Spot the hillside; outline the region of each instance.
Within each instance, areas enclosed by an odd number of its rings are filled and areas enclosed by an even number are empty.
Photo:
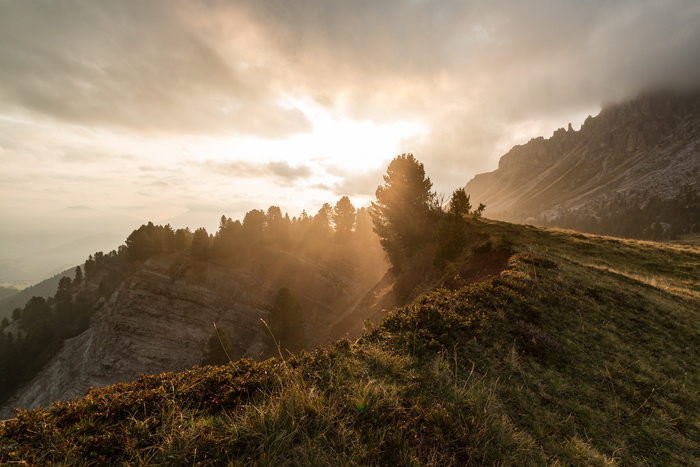
[[[559,128],[548,140],[540,137],[513,148],[501,158],[497,170],[474,177],[465,188],[474,201],[486,203],[489,218],[573,228],[589,232],[637,238],[662,239],[700,231],[700,93],[684,94],[661,92],[646,94],[630,101],[605,106],[598,116],[587,118],[580,130]]]
[[[258,364],[245,359],[222,366],[196,368],[180,373],[165,373],[90,391],[86,397],[19,414],[0,427],[0,462],[100,464],[275,465],[545,465],[693,465],[700,462],[700,360],[696,351],[700,336],[700,250],[695,246],[629,241],[480,220],[469,234],[482,240],[426,283],[414,285],[414,290],[436,288],[407,307],[392,310],[384,320],[355,341],[342,340],[308,354],[286,360],[272,359]],[[473,282],[484,266],[505,256],[504,269],[496,276]]]
[[[91,254],[97,251],[108,251],[118,245],[139,222],[137,219],[82,206],[73,206],[41,213],[39,225],[36,217],[22,214],[8,215],[3,218],[3,227],[0,231],[0,282],[25,287],[32,285],[81,263]]]
[[[82,395],[89,387],[131,381],[139,375],[184,370],[202,362],[210,338],[217,332],[231,342],[227,346],[228,355],[235,360],[246,357],[258,358],[264,350],[262,319],[269,321],[269,311],[279,287],[289,287],[301,304],[309,347],[328,343],[330,330],[346,313],[350,312],[387,270],[375,239],[372,244],[354,237],[346,241],[316,242],[324,247],[323,257],[296,249],[296,254],[273,247],[210,258],[199,258],[187,252],[161,252],[127,265],[120,258],[128,255],[128,249],[112,256],[126,273],[115,274],[111,293],[97,293],[104,274],[89,274],[86,280],[71,287],[72,307],[87,308],[90,318],[89,325],[54,344],[57,350],[50,359],[45,358],[39,371],[7,400],[3,401],[0,417],[10,416],[12,407],[32,408]]]
[[[15,293],[0,298],[0,318],[5,317],[10,318],[14,309],[19,307],[23,307],[32,296],[39,296],[47,298],[56,292],[59,282],[62,277],[71,276],[74,274],[74,268],[71,268],[26,288],[21,290],[14,289]]]
[[[15,294],[19,292],[19,289],[18,289],[14,287],[0,286],[0,300],[2,300]]]

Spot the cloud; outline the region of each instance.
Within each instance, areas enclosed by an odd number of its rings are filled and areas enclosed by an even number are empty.
[[[291,181],[301,178],[306,178],[312,175],[313,173],[312,169],[308,166],[304,165],[293,166],[285,161],[271,161],[266,166],[268,170],[277,177]]]
[[[353,118],[384,122],[409,116],[436,125],[441,116],[461,107],[504,122],[543,116],[622,97],[644,88],[663,85],[686,86],[700,83],[700,4],[693,0],[560,2],[553,0],[535,2],[438,0],[407,2],[403,0],[336,2],[321,0],[289,1],[213,0],[204,2],[123,0],[118,2],[71,1],[70,6],[57,0],[41,2],[3,2],[0,8],[0,95],[7,108],[80,124],[111,126],[143,133],[234,134],[281,138],[313,129],[303,111],[280,103],[292,95],[312,96],[317,102]]]
[[[536,2],[494,1],[469,2],[444,0],[413,2],[394,0],[382,2],[363,1],[340,4],[318,0],[299,2],[249,2],[250,14],[283,53],[288,65],[304,78],[308,89],[320,96],[319,101],[333,103],[361,116],[381,117],[382,113],[435,112],[435,105],[478,105],[486,111],[493,109],[502,116],[517,118],[528,110],[545,112],[552,107],[576,105],[655,85],[698,83],[700,76],[700,31],[696,26],[700,17],[698,2],[680,0],[661,3],[652,1],[592,2],[563,3],[553,0]]]
[[[289,185],[298,180],[308,178],[314,174],[313,169],[307,165],[292,165],[285,161],[254,162],[242,160],[228,161],[230,162],[208,161],[203,164],[207,169],[223,175],[239,178],[260,178],[271,177],[285,185]]]
[[[279,105],[276,94],[260,71],[242,63],[242,52],[246,47],[246,37],[241,37],[238,47],[223,49],[217,44],[221,38],[218,34],[207,34],[187,16],[187,2],[143,2],[126,0],[106,3],[74,1],[68,9],[63,2],[51,1],[30,4],[3,2],[0,9],[0,95],[8,107],[65,122],[121,128],[142,133],[240,134],[276,138],[311,130],[310,122],[300,110]]]
[[[327,167],[326,170],[329,174],[341,177],[339,182],[330,186],[324,184],[323,188],[330,190],[336,195],[343,196],[374,197],[377,187],[383,184],[383,176],[386,172],[387,164],[372,170],[362,171],[349,171],[335,167]]]
[[[124,153],[102,152],[97,151],[94,147],[69,147],[65,149],[63,154],[60,159],[63,162],[71,164],[85,164],[90,163],[94,164],[115,163],[130,163],[137,160],[136,156]]]
[[[333,169],[332,150],[327,159],[285,159],[284,143],[296,134],[313,132],[316,106],[332,120],[381,123],[409,122],[422,129],[416,137],[402,141],[394,155],[411,151],[424,164],[436,190],[448,194],[477,173],[494,169],[498,158],[513,145],[552,131],[598,110],[601,103],[623,99],[653,87],[693,87],[700,84],[700,5],[696,0],[593,0],[584,2],[495,0],[400,0],[333,2],[326,0],[167,0],[139,1],[42,0],[0,2],[0,148],[4,188],[11,179],[13,201],[31,196],[17,186],[64,189],[62,174],[88,171],[100,184],[80,186],[83,193],[99,189],[105,202],[123,201],[143,183],[161,179],[195,200],[218,197],[226,201],[277,195],[301,198],[300,185],[332,190],[336,195],[373,196],[387,165],[365,173]],[[202,148],[218,136],[281,140],[272,162],[222,161]],[[139,167],[170,167],[174,172],[138,171]],[[119,160],[115,154],[134,154],[133,159]],[[306,199],[322,195],[312,188]],[[333,186],[330,175],[343,179]],[[208,179],[212,171],[225,177]],[[226,177],[238,178],[234,188]]]

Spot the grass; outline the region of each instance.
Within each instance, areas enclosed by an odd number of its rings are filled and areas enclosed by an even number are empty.
[[[19,414],[0,428],[0,461],[6,463],[98,465],[108,463],[135,465],[695,465],[700,464],[700,299],[700,250],[691,246],[626,241],[484,221],[479,228],[493,239],[508,238],[515,250],[505,270],[494,279],[458,288],[434,290],[407,307],[391,311],[384,321],[355,342],[341,341],[289,360],[247,361],[141,378],[134,382],[91,391],[83,398]],[[460,261],[468,262],[474,255],[468,251]]]

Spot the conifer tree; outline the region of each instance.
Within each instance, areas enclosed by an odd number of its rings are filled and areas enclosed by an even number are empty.
[[[75,277],[73,281],[74,284],[78,284],[82,281],[83,277],[83,275],[82,270],[80,266],[77,266],[75,270]]]
[[[242,231],[243,239],[247,246],[251,246],[255,247],[261,245],[266,222],[266,214],[261,210],[251,210],[245,214],[242,225]]]
[[[214,324],[214,331],[206,343],[202,360],[202,365],[222,365],[231,361],[232,347],[226,330],[218,327]]]
[[[384,186],[379,186],[376,191],[376,202],[372,203],[371,213],[374,225],[374,230],[377,234],[390,262],[396,267],[401,265],[404,259],[413,255],[434,232],[435,193],[431,191],[432,185],[430,178],[426,177],[423,164],[416,160],[412,154],[403,154],[391,161],[384,176]]]
[[[467,217],[470,213],[471,206],[470,199],[463,188],[454,191],[450,200],[448,212],[442,217],[438,225],[436,236],[436,249],[434,263],[437,267],[442,267],[446,261],[456,257],[463,249],[467,241]]]
[[[335,224],[336,233],[341,236],[346,236],[352,231],[355,224],[356,216],[356,209],[350,200],[347,196],[343,196],[336,204],[333,210],[333,221]]]
[[[264,347],[263,356],[267,358],[281,355],[285,357],[297,353],[306,347],[306,331],[301,306],[288,287],[283,287],[278,290],[273,306],[270,311],[267,321],[263,325],[263,341]]]
[[[210,241],[209,236],[205,228],[198,228],[194,233],[191,249],[192,255],[198,259],[206,259],[209,254]]]

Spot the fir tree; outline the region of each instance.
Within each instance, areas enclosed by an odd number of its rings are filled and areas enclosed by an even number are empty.
[[[268,316],[267,322],[263,324],[263,342],[265,347],[263,353],[263,357],[286,356],[297,353],[306,347],[306,331],[301,306],[288,287],[283,287],[278,290],[273,306]]]

